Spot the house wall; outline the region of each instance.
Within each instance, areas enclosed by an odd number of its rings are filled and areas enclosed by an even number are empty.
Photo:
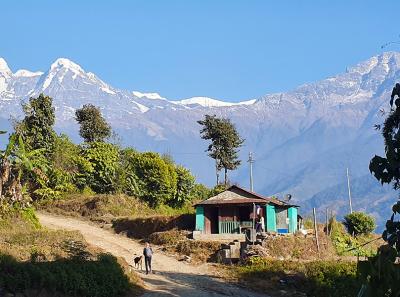
[[[289,232],[291,233],[295,233],[297,230],[297,225],[298,227],[297,221],[297,217],[298,211],[296,207],[291,207],[288,209],[289,227]]]
[[[205,223],[204,208],[203,206],[197,206],[196,209],[196,219],[195,230],[200,231],[204,231],[205,227]]]
[[[266,217],[265,221],[266,227],[266,231],[271,232],[276,232],[276,218],[275,207],[276,206],[267,204],[265,208],[266,208]]]
[[[219,219],[219,221],[237,221],[237,214],[236,207],[232,206],[220,206]]]

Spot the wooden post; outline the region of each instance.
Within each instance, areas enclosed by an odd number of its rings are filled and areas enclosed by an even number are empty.
[[[252,229],[253,234],[251,234],[252,240],[252,244],[254,245],[255,228],[255,218],[256,212],[255,214],[256,210],[255,203],[253,203],[253,231]]]
[[[317,248],[318,254],[320,250],[318,235],[318,230],[316,216],[316,210],[317,209],[313,208],[313,213],[314,225],[314,229],[316,241]]]
[[[334,217],[334,212],[335,211],[331,210],[330,219],[333,224]],[[332,224],[330,229],[329,232],[329,237],[331,235],[333,226],[334,225]]]
[[[328,212],[328,208],[326,208],[326,227],[325,231],[326,235],[329,235],[329,225]]]

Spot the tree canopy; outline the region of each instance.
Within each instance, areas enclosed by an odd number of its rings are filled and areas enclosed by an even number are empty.
[[[215,115],[205,115],[205,119],[197,121],[203,128],[200,130],[201,138],[211,141],[207,149],[208,155],[216,161],[216,168],[217,184],[219,184],[219,176],[218,172],[224,168],[224,183],[227,184],[227,170],[235,170],[241,163],[238,156],[239,149],[242,145],[244,141],[240,136],[235,127],[229,119],[219,118]]]
[[[349,234],[355,235],[353,236],[364,235],[368,235],[373,232],[373,231],[376,227],[375,222],[373,217],[362,212],[354,212],[350,214],[349,214],[344,217],[344,221],[343,223],[347,230]]]
[[[361,265],[361,272],[365,280],[366,293],[362,296],[400,296],[400,275],[398,272],[400,268],[396,261],[400,254],[400,222],[397,217],[400,213],[400,200],[398,198],[396,203],[392,207],[393,214],[386,223],[386,228],[381,236],[388,244],[379,247],[377,256],[370,258],[367,265]],[[369,169],[376,179],[383,184],[391,184],[395,190],[400,190],[400,85],[396,84],[392,91],[390,103],[391,107],[390,111],[384,122],[382,132],[385,148],[385,157],[375,155],[370,162]],[[375,125],[378,129],[381,125]],[[393,100],[396,105],[393,107]],[[397,99],[394,100],[397,95]]]
[[[104,142],[107,138],[111,136],[111,128],[102,115],[99,108],[91,104],[85,104],[81,109],[77,109],[75,113],[76,119],[80,126],[79,134],[83,138],[85,142]]]
[[[53,128],[55,121],[55,110],[52,104],[52,98],[41,94],[36,98],[31,97],[28,103],[22,105],[25,116],[24,119],[16,124],[16,133],[22,136],[22,138],[28,150],[40,149],[44,149],[46,155],[49,155],[53,150],[56,134]]]

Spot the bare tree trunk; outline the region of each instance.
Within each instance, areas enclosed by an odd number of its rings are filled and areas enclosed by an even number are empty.
[[[224,168],[224,183],[226,187],[227,184],[227,168]]]
[[[215,164],[216,174],[216,186],[220,185],[219,184],[219,172],[217,163],[217,159],[216,161],[216,166]]]

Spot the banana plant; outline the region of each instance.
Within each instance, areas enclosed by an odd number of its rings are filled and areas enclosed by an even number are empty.
[[[4,199],[6,195],[12,202],[17,201],[23,201],[22,184],[28,181],[29,177],[34,176],[36,181],[40,183],[45,183],[46,179],[46,174],[48,167],[48,162],[43,156],[43,149],[39,149],[30,151],[27,151],[23,140],[21,136],[16,134],[12,134],[9,139],[9,142],[5,150],[1,154],[0,173],[0,199]]]

